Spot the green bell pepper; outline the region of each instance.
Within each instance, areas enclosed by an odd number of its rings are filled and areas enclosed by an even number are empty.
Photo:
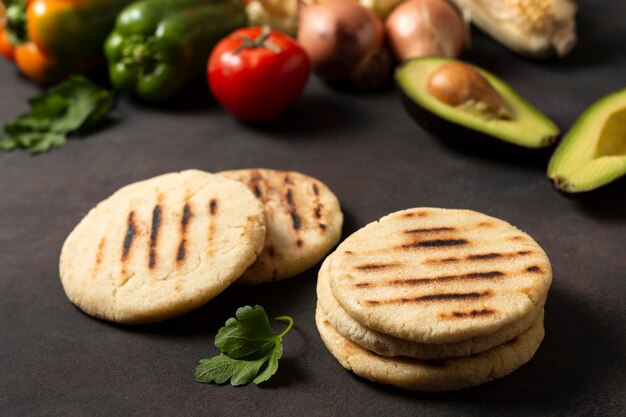
[[[185,0],[145,0],[133,4],[124,9],[118,17],[115,28],[106,41],[105,48],[111,82],[118,89],[151,101],[159,101],[171,97],[190,81],[201,76],[205,72],[208,58],[214,46],[224,37],[237,28],[245,26],[247,21],[243,5],[237,1]]]

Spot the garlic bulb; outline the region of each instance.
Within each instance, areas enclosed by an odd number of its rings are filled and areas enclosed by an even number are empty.
[[[458,6],[469,19],[481,29],[509,48],[523,55],[534,57],[544,57],[554,52],[559,56],[565,56],[572,50],[576,43],[575,15],[577,6],[570,0],[450,0]]]

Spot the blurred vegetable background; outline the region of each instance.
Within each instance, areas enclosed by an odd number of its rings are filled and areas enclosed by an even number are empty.
[[[519,55],[528,58],[563,57],[572,51],[577,41],[574,2],[568,0],[144,0],[4,0],[0,11],[0,53],[27,77],[44,85],[63,80],[68,76],[108,68],[108,80],[115,91],[129,94],[149,102],[168,101],[205,73],[209,89],[220,104],[238,118],[248,122],[265,122],[278,117],[295,105],[312,71],[334,89],[371,92],[391,85],[394,73],[410,113],[419,110],[418,122],[430,129],[432,118],[480,132],[509,143],[532,148],[552,145],[560,129],[494,75],[463,61],[445,61],[463,56],[464,48],[471,48],[470,23]],[[25,148],[37,153],[61,145],[71,130],[55,129],[73,108],[74,98],[66,96],[67,105],[47,107],[37,100],[30,115],[7,125],[3,149]],[[626,136],[626,122],[608,112],[600,129],[617,134],[578,139],[591,142],[583,146],[592,149],[596,140],[606,149],[624,149],[619,139]],[[604,163],[603,157],[626,163],[626,155],[613,151],[592,156],[592,163]],[[79,91],[91,89],[83,82]],[[625,114],[619,106],[616,114]]]

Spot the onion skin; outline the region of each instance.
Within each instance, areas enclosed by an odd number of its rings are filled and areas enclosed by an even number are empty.
[[[387,19],[385,24],[390,45],[398,59],[403,62],[412,58],[428,56],[440,56],[454,58],[459,56],[466,41],[466,28],[459,13],[446,0],[409,0],[402,3],[393,10]]]
[[[380,59],[385,56],[384,26],[376,14],[353,0],[334,0],[320,4],[305,6],[301,10],[298,35],[298,41],[308,54],[314,72],[326,81],[334,85],[346,84],[358,89],[374,89],[388,82],[391,74],[391,59]],[[363,83],[363,74],[366,74],[367,81]]]

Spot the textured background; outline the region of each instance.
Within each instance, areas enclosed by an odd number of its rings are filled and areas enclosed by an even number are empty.
[[[33,158],[22,152],[0,153],[0,414],[8,416],[31,415],[383,415],[453,416],[516,415],[609,416],[624,413],[626,385],[626,190],[623,184],[582,199],[570,199],[554,191],[544,173],[549,152],[526,156],[445,144],[425,132],[408,117],[393,91],[375,95],[351,95],[330,91],[314,78],[298,106],[282,120],[264,128],[247,127],[230,117],[199,88],[160,110],[120,98],[116,111],[116,123],[84,140],[75,140],[59,150]],[[408,393],[370,383],[344,371],[325,349],[314,326],[316,268],[290,281],[257,288],[233,287],[200,310],[165,323],[138,327],[118,326],[89,318],[71,305],[63,294],[57,273],[58,256],[64,238],[87,211],[122,185],[169,171],[196,168],[212,171],[248,167],[262,167],[297,170],[320,178],[338,194],[346,213],[345,235],[391,211],[417,206],[470,208],[505,219],[531,234],[547,251],[554,265],[554,282],[546,308],[547,337],[533,360],[513,375],[487,385],[455,393],[435,394]],[[566,130],[580,112],[600,96],[626,86],[626,2],[586,0],[579,5],[580,44],[568,59],[537,62],[521,59],[475,31],[474,49],[464,56],[501,76]],[[256,304],[264,305],[271,315],[292,314],[297,325],[285,340],[285,352],[278,374],[262,388],[200,385],[192,379],[197,360],[217,353],[212,343],[215,332],[239,305]],[[26,111],[26,99],[37,91],[35,86],[20,78],[8,64],[0,63],[0,122]]]

